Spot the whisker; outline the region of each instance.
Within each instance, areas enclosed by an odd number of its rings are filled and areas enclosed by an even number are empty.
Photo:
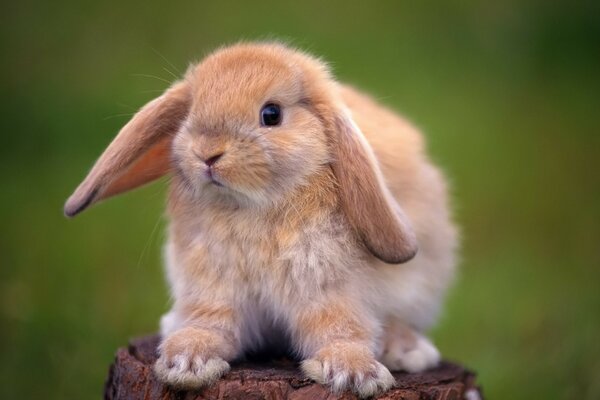
[[[183,75],[181,71],[172,63],[157,50],[154,48],[150,46],[150,49],[157,55],[165,61],[169,66],[175,70],[178,74]],[[175,77],[177,79],[178,79],[176,75]]]
[[[166,83],[170,85],[171,83],[171,82],[165,79],[154,75],[148,74],[130,74],[133,76],[149,78],[157,79],[158,80]]]
[[[102,119],[103,121],[115,118],[122,117],[130,117],[134,115],[136,113],[124,113],[120,114],[116,114],[105,117]]]
[[[116,103],[116,105],[120,107],[129,109],[133,112],[136,112],[137,110],[137,108],[127,104],[123,103]]]
[[[159,216],[156,221],[148,239],[145,244],[139,257],[136,269],[139,269],[141,265],[143,258],[150,246],[152,242],[160,222],[163,216]]]
[[[139,92],[144,94],[148,93],[160,93],[164,92],[164,89],[148,89],[150,90],[144,90]]]
[[[175,79],[179,79],[180,78],[168,69],[165,67],[161,68],[168,73]]]

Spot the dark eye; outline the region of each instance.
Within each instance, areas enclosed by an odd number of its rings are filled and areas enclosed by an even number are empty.
[[[280,124],[282,116],[281,109],[279,105],[272,103],[267,103],[261,108],[260,114],[261,124],[264,126],[275,126]]]

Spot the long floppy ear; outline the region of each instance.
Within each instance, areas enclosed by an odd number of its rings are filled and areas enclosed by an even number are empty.
[[[126,124],[97,161],[87,176],[67,201],[64,207],[65,216],[72,217],[99,200],[133,189],[160,177],[170,171],[170,155],[172,138],[187,115],[190,107],[191,99],[189,84],[185,81],[180,81],[171,86],[164,94],[148,103]]]
[[[359,128],[352,119],[348,111],[339,111],[333,118],[330,136],[333,158],[332,169],[338,181],[340,200],[349,221],[370,252],[375,256],[385,262],[395,264],[406,262],[413,258],[417,251],[417,242],[415,234],[406,216],[387,188],[383,176],[371,147]]]

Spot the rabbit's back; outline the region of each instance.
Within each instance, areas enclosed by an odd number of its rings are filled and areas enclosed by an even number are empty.
[[[428,158],[423,137],[416,127],[402,117],[351,87],[344,85],[340,89],[343,100],[351,111],[352,116],[373,149],[389,189],[407,215],[417,235],[419,250],[416,257],[404,265],[390,265],[374,259],[373,263],[379,264],[376,269],[381,290],[380,304],[390,304],[389,312],[424,329],[435,321],[441,300],[452,279],[455,265],[455,252],[458,242],[456,229],[451,219],[445,178],[439,170]]]

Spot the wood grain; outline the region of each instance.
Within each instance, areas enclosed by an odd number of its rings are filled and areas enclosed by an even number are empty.
[[[198,391],[187,392],[174,390],[161,384],[153,374],[152,366],[157,357],[156,348],[160,340],[158,336],[150,336],[133,340],[128,347],[118,349],[114,363],[110,367],[109,374],[105,387],[104,398],[112,400],[150,400],[159,399],[163,400],[238,399],[294,399],[298,400],[307,399],[356,399],[355,395],[348,393],[334,395],[325,387],[302,376],[295,362],[285,359],[272,360],[267,362],[252,362],[234,363],[230,372],[213,385]],[[421,399],[457,400],[461,399],[472,400],[482,399],[480,389],[476,386],[474,373],[457,364],[444,361],[436,368],[422,373],[414,374],[398,372],[394,374],[398,386],[376,398],[389,400],[396,399],[416,400]]]

